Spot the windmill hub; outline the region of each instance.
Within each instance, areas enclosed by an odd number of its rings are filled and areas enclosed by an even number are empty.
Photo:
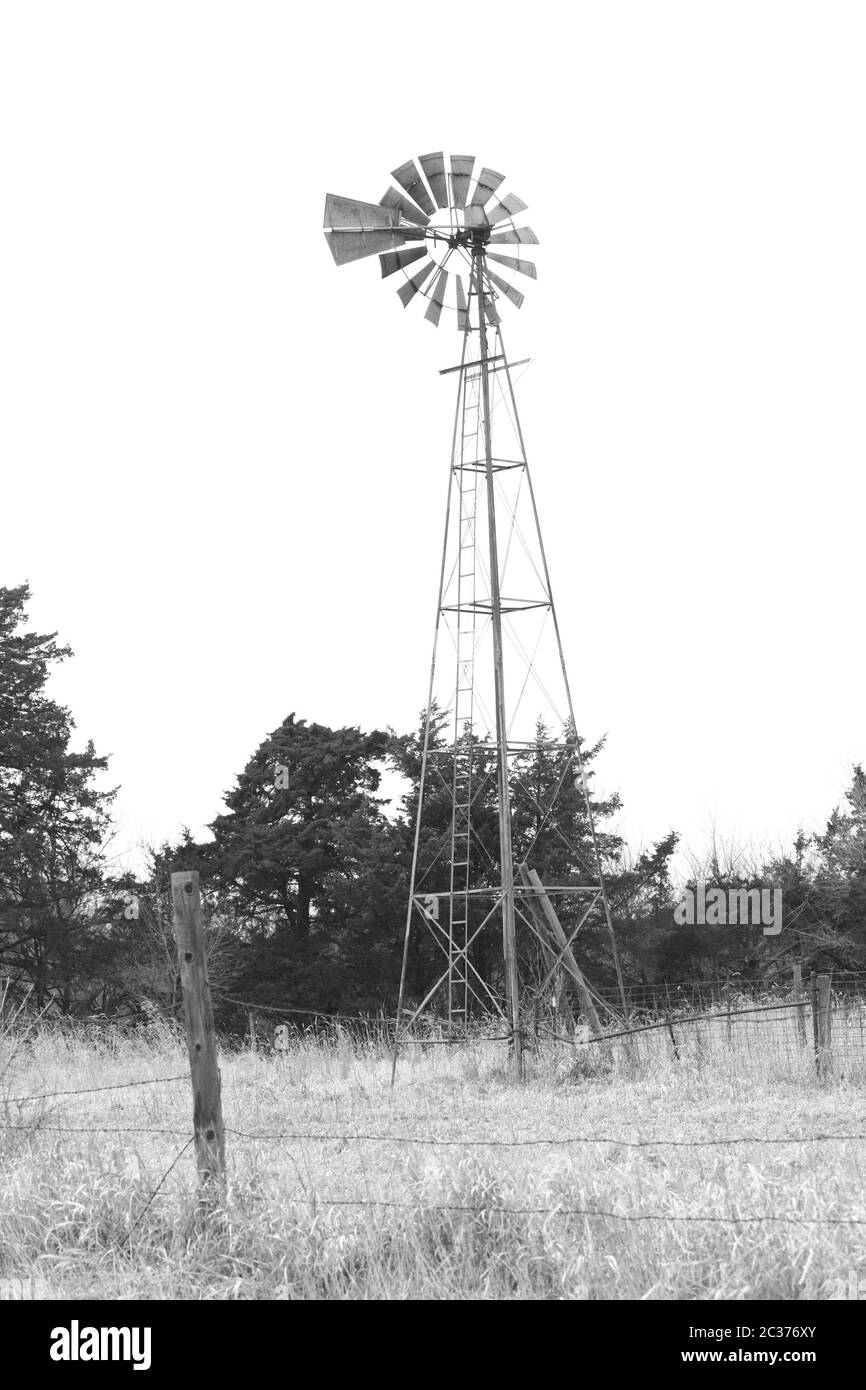
[[[458,247],[476,248],[486,246],[490,240],[492,230],[489,226],[481,228],[464,228],[456,231],[448,237],[449,246]]]

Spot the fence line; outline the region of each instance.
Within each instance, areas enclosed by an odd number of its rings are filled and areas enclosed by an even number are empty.
[[[673,1022],[684,1023],[714,1020],[721,1016],[734,1018],[746,1014],[806,1006],[808,1000],[758,1004],[729,1008],[724,996],[710,1003],[713,1011],[700,1014],[683,1014],[675,1011],[693,1006],[694,1002],[676,996],[692,984],[695,990],[713,990],[716,986],[734,992],[740,988],[732,981],[708,981],[680,982],[674,985],[633,985],[626,988],[632,992],[644,991],[650,997],[644,1001],[630,1001],[635,1008],[648,1011],[657,1010],[672,1014]],[[213,991],[214,999],[240,1007],[247,1011],[277,1016],[296,1016],[348,1024],[356,1028],[383,1031],[390,1025],[398,1025],[396,1017],[383,1014],[352,1014],[263,1003]],[[180,1023],[178,1003],[171,1006],[151,1005],[119,1014],[66,1015],[46,1018],[48,1024],[95,1024],[107,1026],[130,1019],[148,1023],[154,1016],[169,1017]],[[463,1034],[452,1038],[403,1038],[400,1044],[453,1045],[467,1042],[508,1041],[510,1036],[504,1034],[475,1036]],[[866,985],[866,972],[834,972],[832,976],[832,993],[844,1001],[845,982],[849,980]],[[595,1038],[577,1041],[595,1042],[668,1026],[666,1018],[660,1022],[637,1025]],[[790,988],[783,980],[759,986],[766,992]],[[604,991],[593,991],[602,1003],[607,1003]],[[560,1035],[559,1040],[572,1042]]]
[[[717,1007],[725,1008],[724,992],[744,994],[755,991],[766,993],[790,989],[789,983],[782,977],[772,981],[739,981],[720,977],[713,979],[698,979],[672,982],[634,983],[625,985],[630,1005],[638,1009],[663,1008],[677,1008],[694,1002],[677,997],[688,991],[695,993],[719,993]],[[290,1006],[281,1006],[243,999],[214,989],[213,998],[259,1013],[290,1016],[295,1015],[367,1026],[397,1023],[396,1017],[383,1014],[351,1014]],[[81,1015],[45,1016],[46,1023],[94,1024],[107,1025],[131,1019],[146,1022],[155,1015],[169,1017],[179,1021],[180,1001],[172,1005],[147,1004],[135,1009],[109,1015],[103,1012]],[[846,986],[859,985],[866,989],[866,969],[860,970],[834,970],[830,972],[834,993],[843,992]],[[618,1002],[619,996],[612,990],[603,988],[593,992],[602,1003]]]
[[[835,1227],[866,1225],[866,1217],[833,1217],[767,1213],[725,1214],[703,1213],[678,1214],[659,1212],[618,1212],[607,1209],[533,1205],[517,1207],[492,1202],[446,1203],[370,1198],[337,1198],[312,1192],[288,1199],[292,1204],[323,1208],[340,1208],[397,1210],[421,1213],[435,1212],[464,1213],[478,1217],[491,1215],[561,1217],[614,1220],[624,1223],[655,1221],[682,1224],[704,1223],[734,1225],[765,1223]],[[525,1141],[441,1140],[396,1136],[345,1135],[293,1135],[267,1136],[226,1129],[237,1138],[252,1139],[278,1138],[364,1140],[377,1138],[397,1142],[442,1144],[467,1146],[520,1147],[530,1144],[608,1143],[631,1147],[683,1147],[744,1142],[771,1143],[810,1142],[821,1140],[864,1140],[866,1135],[819,1135],[794,1137],[790,1139],[770,1139],[759,1136],[742,1136],[702,1141],[631,1141],[607,1138],[577,1138]],[[141,1209],[126,1238],[127,1243],[162,1189],[170,1174],[193,1145],[195,1136],[189,1135]],[[163,1130],[89,1128],[64,1132],[95,1133],[155,1133],[183,1138],[183,1132]],[[17,1129],[25,1127],[0,1125],[0,1129]]]
[[[187,1131],[156,1127],[104,1126],[91,1125],[83,1126],[70,1126],[44,1125],[37,1121],[30,1124],[13,1124],[0,1122],[0,1130],[38,1134],[44,1133],[113,1134],[155,1134],[183,1138]]]
[[[219,1002],[230,1003],[248,1011],[278,1015],[295,1015],[346,1023],[359,1030],[375,1031],[380,1034],[388,1032],[389,1026],[398,1027],[397,1017],[380,1014],[374,1015],[352,1015],[282,1006],[263,1005],[213,991],[213,998]],[[510,1034],[494,1034],[474,1035],[463,1034],[445,1038],[422,1037],[400,1037],[400,1046],[454,1046],[481,1043],[506,1042],[511,1040]]]
[[[787,1012],[797,1018],[808,1006],[808,999],[730,1007],[723,1004],[709,1012],[693,1013],[665,1010],[665,1016],[657,1021],[629,1026],[591,1036],[572,1036],[559,1032],[541,1019],[525,1021],[521,1028],[525,1035],[536,1034],[570,1046],[597,1046],[647,1033],[670,1031],[672,1023],[681,1028],[702,1023],[727,1025],[730,1042],[732,1026],[740,1019],[747,1018],[754,1024],[773,1022],[772,1015]],[[348,1023],[370,1035],[378,1033],[378,1042],[393,1042],[395,1020],[381,1015],[377,1018],[323,1013],[317,1011],[255,1005],[231,996],[217,995],[220,999],[248,1008],[276,1014],[293,1014]],[[451,1037],[405,1036],[400,1039],[400,1046],[470,1046],[508,1042],[510,1035],[461,1032]],[[142,1085],[183,1080],[183,1075],[120,1084],[110,1087],[83,1088],[79,1091],[58,1091],[31,1097],[12,1097],[9,1103],[25,1103],[30,1100],[49,1099],[62,1095],[81,1094],[107,1089],[119,1089],[124,1085]],[[852,1015],[851,1006],[844,996],[836,1001],[836,1011],[847,1025]],[[860,999],[856,1007],[862,1009],[864,1002]],[[743,1045],[739,1033],[737,1046]]]
[[[828,1133],[783,1136],[729,1135],[687,1140],[656,1138],[629,1139],[607,1135],[555,1135],[528,1139],[450,1138],[380,1133],[336,1132],[270,1132],[246,1131],[227,1126],[225,1132],[242,1141],[335,1142],[371,1142],[438,1147],[514,1149],[602,1144],[635,1149],[652,1148],[696,1148],[729,1146],[742,1144],[779,1145],[824,1142],[866,1142],[866,1132],[846,1134]],[[117,1126],[74,1126],[7,1123],[0,1121],[0,1130],[31,1133],[126,1134],[159,1135],[182,1138],[188,1131],[161,1127]]]
[[[216,993],[215,998],[252,1010],[266,1013],[301,1014],[318,1018],[348,1022],[357,1026],[376,1027],[398,1023],[395,1018],[383,1016],[354,1016],[272,1006],[264,1006]],[[727,1010],[722,1003],[715,1011],[698,1014],[676,1014],[670,1021],[683,1025],[707,1021],[712,1022],[750,1015],[792,1010],[806,1005],[790,1000],[777,1003],[759,1004]],[[639,1025],[587,1038],[573,1038],[553,1032],[540,1023],[536,1025],[557,1040],[580,1045],[595,1045],[640,1033],[669,1028],[669,1018],[657,1022]],[[472,1044],[483,1042],[510,1041],[510,1035],[480,1035],[462,1034],[452,1038],[400,1038],[400,1045],[413,1043],[425,1046]],[[534,1025],[528,1019],[524,1024],[524,1031],[530,1031]]]
[[[368,1133],[247,1132],[227,1126],[225,1132],[243,1140],[373,1142],[450,1147],[516,1148],[602,1144],[638,1149],[663,1147],[682,1148],[711,1147],[741,1144],[795,1144],[826,1141],[853,1142],[866,1140],[866,1133],[848,1134],[825,1134],[785,1136],[764,1136],[752,1135],[724,1136],[695,1140],[649,1139],[633,1140],[610,1136],[554,1136],[512,1140],[476,1138],[446,1138]]]
[[[710,1013],[670,1016],[660,1021],[584,1038],[571,1038],[548,1029],[545,1024],[539,1023],[538,1028],[556,1040],[581,1045],[598,1045],[618,1039],[631,1037],[643,1033],[668,1029],[671,1022],[684,1026],[701,1022],[724,1022],[748,1015],[797,1009],[804,1006],[791,1001],[775,1004],[754,1005],[743,1009],[726,1010],[722,1008]]]
[[[186,1073],[172,1076],[152,1078],[100,1086],[57,1091],[37,1094],[25,1097],[8,1097],[4,1099],[3,1104],[24,1104],[35,1101],[67,1096],[74,1096],[162,1083],[188,1080]]]
[[[783,1136],[731,1135],[689,1140],[655,1138],[627,1139],[614,1136],[565,1135],[523,1139],[443,1138],[425,1136],[338,1132],[251,1132],[228,1127],[225,1132],[244,1142],[300,1142],[387,1143],[436,1147],[516,1149],[601,1144],[633,1149],[686,1149],[720,1147],[743,1144],[778,1145],[824,1142],[864,1142],[866,1133],[839,1134],[829,1133]],[[465,1213],[478,1217],[502,1213],[511,1216],[575,1217],[634,1223],[654,1221],[682,1224],[708,1223],[734,1226],[763,1223],[836,1227],[866,1225],[866,1217],[811,1217],[797,1214],[755,1213],[728,1215],[707,1213],[621,1212],[604,1209],[538,1205],[517,1207],[484,1201],[465,1204],[322,1196],[315,1192],[290,1199],[294,1203],[320,1208],[378,1209],[399,1211]],[[0,1123],[0,1130],[29,1133],[96,1134],[146,1134],[184,1138],[188,1132],[161,1127],[28,1125]],[[185,1074],[13,1098],[7,1103],[21,1103],[57,1097],[71,1097],[187,1079]],[[188,1136],[136,1218],[126,1238],[127,1243],[166,1183],[170,1174],[194,1143],[195,1135]]]
[[[607,1209],[533,1205],[517,1207],[486,1201],[459,1204],[372,1198],[340,1198],[311,1193],[288,1199],[294,1204],[322,1208],[376,1209],[402,1211],[463,1213],[478,1217],[491,1215],[561,1217],[613,1220],[627,1224],[655,1221],[682,1224],[710,1223],[736,1226],[761,1223],[837,1227],[866,1225],[866,1217],[834,1217],[771,1213],[721,1214],[710,1213],[618,1212]],[[226,1128],[226,1133],[245,1140],[375,1141],[438,1146],[514,1148],[584,1144],[605,1144],[633,1148],[673,1147],[677,1148],[718,1146],[742,1143],[779,1144],[827,1141],[842,1142],[866,1140],[866,1134],[820,1134],[788,1137],[728,1136],[702,1140],[628,1140],[606,1136],[570,1136],[528,1140],[438,1139],[428,1137],[341,1133],[269,1135]],[[40,1126],[35,1130],[26,1126],[0,1124],[0,1129],[78,1133],[147,1133],[182,1138],[185,1132],[164,1129]],[[143,1206],[125,1239],[127,1243],[159,1194],[172,1171],[195,1142],[192,1134],[180,1149]]]
[[[470,1204],[403,1202],[390,1199],[351,1199],[311,1196],[294,1199],[299,1203],[328,1207],[380,1207],[424,1212],[433,1211],[463,1212],[479,1215],[483,1213],[498,1213],[516,1215],[573,1216],[610,1219],[626,1222],[658,1221],[680,1223],[706,1222],[726,1224],[743,1224],[765,1222],[802,1225],[855,1226],[866,1225],[866,1218],[807,1217],[767,1213],[730,1216],[704,1213],[675,1215],[666,1213],[621,1213],[608,1210],[553,1206],[514,1207],[484,1203]]]
[[[550,1148],[564,1150],[577,1145],[603,1145],[626,1149],[719,1149],[739,1145],[772,1146],[823,1143],[858,1143],[866,1141],[866,1133],[768,1136],[743,1134],[694,1139],[626,1138],[604,1135],[559,1135],[521,1139],[455,1138],[373,1132],[252,1132],[230,1127],[225,1131],[241,1143],[382,1144],[450,1149],[515,1150]],[[548,1205],[512,1206],[500,1199],[450,1203],[394,1198],[321,1196],[315,1190],[288,1198],[290,1204],[324,1208],[376,1209],[397,1211],[466,1213],[477,1218],[503,1212],[511,1216],[571,1217],[624,1222],[712,1223],[733,1226],[767,1223],[802,1226],[866,1226],[866,1217],[807,1216],[797,1213],[718,1214],[705,1212],[679,1214],[657,1211],[623,1211],[564,1206],[553,1201]],[[730,994],[708,1013],[681,1013],[668,1005],[659,1021],[622,1028],[593,1037],[567,1037],[553,1031],[537,1020],[535,1032],[572,1045],[608,1043],[642,1034],[667,1031],[679,1060],[672,1024],[680,1030],[691,1024],[727,1024],[729,1045],[734,1022],[745,1017],[756,1023],[773,1023],[773,1015],[786,1013],[801,1019],[807,1002],[798,999],[733,1007]],[[148,1134],[185,1140],[130,1227],[128,1242],[173,1171],[200,1136],[200,1114],[196,1108],[193,1133],[165,1127],[48,1125],[0,1122],[0,1131],[36,1134]],[[364,1016],[261,1004],[220,993],[214,996],[222,1002],[259,1013],[344,1023],[389,1040],[406,1021],[384,1015]],[[21,1105],[188,1080],[186,1071],[182,1074],[9,1098],[6,1105]],[[826,1075],[821,1063],[829,1056],[829,975],[818,978],[822,1004],[813,986],[812,1007],[817,1021],[819,1006],[827,1028],[820,1048],[816,1023],[815,1054],[820,1076]],[[463,1035],[452,1037],[406,1037],[404,1043],[426,1046],[507,1041],[507,1035]],[[162,1011],[150,1006],[134,1016],[152,1020]],[[837,994],[846,1027],[849,1019],[848,1000]],[[220,1155],[219,1176],[223,1179],[222,1118],[219,1110]],[[194,1087],[195,1066],[188,1018],[187,1027]],[[862,1034],[862,998],[856,1007]],[[216,1124],[209,1122],[208,1140],[213,1140]],[[193,874],[172,876],[179,879],[198,879]],[[117,1021],[100,1017],[100,1024]]]
[[[541,1020],[524,1023],[524,1033],[535,1032],[553,1040],[573,1046],[597,1046],[647,1033],[670,1031],[672,1023],[681,1028],[702,1023],[715,1024],[725,1023],[729,1031],[737,1020],[748,1017],[753,1024],[773,1022],[769,1015],[787,1012],[795,1017],[807,1007],[807,1000],[788,1000],[783,1002],[751,1005],[735,1009],[722,1006],[710,1012],[688,1014],[667,1012],[660,1020],[590,1036],[570,1036],[557,1031]],[[479,1034],[463,1033],[453,1037],[405,1037],[400,1039],[400,1045],[431,1046],[469,1046],[510,1041],[509,1034]],[[171,1077],[153,1078],[104,1086],[50,1092],[27,1097],[10,1097],[7,1103],[20,1104],[70,1095],[86,1094],[134,1086],[174,1082],[186,1079],[182,1073]],[[311,1011],[267,1007],[270,1013],[300,1013],[317,1018],[342,1020],[371,1029],[379,1028],[380,1040],[392,1041],[392,1034],[387,1025],[396,1021],[382,1016],[377,1019],[325,1014]],[[850,1016],[848,1003],[843,999],[837,1009],[846,1024]],[[227,996],[216,996],[237,1004],[247,1006],[246,1002]]]
[[[673,991],[677,989],[690,987],[701,988],[723,987],[766,990],[785,986],[786,977],[780,974],[767,979],[752,979],[733,974],[728,976],[717,976],[710,978],[694,978],[682,980],[664,980],[652,982],[625,982],[626,991]],[[861,980],[866,984],[866,967],[846,969],[828,967],[835,978]],[[602,993],[607,992],[612,995],[617,992],[612,986],[602,987]],[[789,965],[793,958],[788,958]]]
[[[261,1013],[283,1015],[295,1015],[349,1022],[356,1025],[373,1024],[396,1023],[396,1018],[382,1015],[351,1015],[296,1007],[269,1005],[241,999],[215,990],[211,992],[214,999]]]
[[[461,1046],[483,1044],[498,1042],[509,1042],[513,1039],[511,1034],[472,1034],[466,1033],[444,1038],[428,1037],[411,1037],[404,1035],[399,1037],[399,1047],[416,1045],[421,1047],[440,1046]],[[393,1042],[393,1037],[388,1037],[388,1043]]]

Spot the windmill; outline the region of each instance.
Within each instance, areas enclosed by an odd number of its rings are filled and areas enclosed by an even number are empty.
[[[431,674],[425,713],[394,1059],[401,1039],[437,994],[445,996],[449,1028],[458,1034],[478,1012],[498,1014],[502,1022],[515,1075],[522,1075],[522,1017],[566,964],[580,987],[581,977],[570,948],[582,924],[604,917],[624,1005],[624,992],[585,762],[582,754],[514,388],[514,370],[527,363],[507,358],[499,310],[504,300],[523,305],[515,277],[536,278],[536,265],[524,253],[539,240],[519,219],[527,205],[513,193],[500,191],[506,177],[485,165],[476,173],[476,157],[436,153],[401,164],[378,204],[327,195],[324,230],[337,265],[378,255],[383,278],[399,277],[397,292],[404,308],[417,299],[427,302],[423,317],[436,326],[453,314],[463,342],[459,365],[442,370],[458,379]],[[439,965],[435,983],[414,1007],[404,1011],[412,929],[427,930],[435,943]],[[534,951],[541,950],[542,985],[520,997],[517,925]],[[502,952],[495,972],[482,947],[494,922],[502,922]],[[541,737],[537,706],[539,700],[561,737]],[[584,831],[580,846],[569,838],[578,799]],[[560,872],[543,884],[533,865],[541,859]],[[481,829],[496,819],[499,847]]]

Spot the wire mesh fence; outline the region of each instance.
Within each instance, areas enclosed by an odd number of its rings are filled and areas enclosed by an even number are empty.
[[[701,1010],[726,1006],[730,999],[740,1000],[744,1004],[762,1002],[782,1002],[790,996],[792,989],[792,978],[790,970],[771,979],[764,978],[748,979],[735,972],[722,977],[652,982],[625,982],[624,991],[627,1009],[630,1014],[686,1009]],[[831,969],[830,973],[834,992],[866,995],[866,971]],[[620,1013],[622,1002],[618,988],[606,987],[592,991],[596,997]],[[807,970],[803,975],[804,988],[808,988],[810,975]]]
[[[583,1018],[570,1014],[567,1026],[560,1011],[548,1004],[524,1012],[523,1043],[537,1053],[548,1047],[598,1048],[620,1067],[650,1067],[671,1061],[696,1065],[741,1066],[746,1074],[753,1068],[770,1066],[786,1076],[804,1078],[812,1074],[849,1076],[866,1069],[866,972],[836,972],[832,974],[825,1016],[826,1036],[819,1037],[819,1009],[814,978],[805,981],[801,1002],[795,1000],[790,980],[750,986],[728,980],[698,980],[669,984],[631,984],[626,987],[626,1017],[618,993],[592,991],[605,1019],[602,1037],[588,1036]],[[351,1014],[260,1002],[214,991],[214,1003],[233,1012],[230,1028],[222,1033],[225,1047],[245,1046],[253,1040],[262,1051],[284,1051],[312,1040],[325,1047],[333,1044],[390,1050],[397,1039],[400,1048],[462,1047],[510,1042],[504,1019],[491,1015],[457,1027],[428,1010],[414,1018],[409,1010],[401,1021],[385,1013]],[[77,1036],[91,1028],[108,1037],[163,1025],[182,1028],[178,1006],[148,1004],[138,1010],[47,1020],[51,1027]]]
[[[611,1067],[624,1073],[647,1072],[673,1064],[719,1070],[720,1074],[758,1075],[797,1080],[866,1077],[866,983],[861,975],[845,978],[813,977],[798,998],[790,986],[763,992],[759,1003],[727,985],[722,995],[687,998],[670,991],[633,1010],[621,1024],[608,1024],[599,1035],[591,1035],[586,1028],[564,1031],[561,1020],[553,1016],[535,1019],[533,1033],[536,1046],[548,1044],[566,1045],[595,1056],[577,1068]]]
[[[829,1041],[817,1041],[811,1009],[793,1003],[765,1009],[720,1011],[715,1014],[670,1014],[665,1020],[597,1038],[582,1038],[572,1045],[613,1063],[620,1071],[651,1070],[674,1064],[748,1075],[756,1074],[804,1080],[809,1078],[850,1077],[866,1073],[866,1042],[863,1037],[866,1014],[862,1001],[832,1009]],[[565,1042],[563,1035],[555,1035],[555,1041]]]

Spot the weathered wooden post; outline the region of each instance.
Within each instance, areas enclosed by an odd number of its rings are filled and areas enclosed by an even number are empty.
[[[197,871],[178,871],[171,874],[174,934],[177,946],[184,1003],[185,1025],[191,1072],[194,1108],[194,1131],[197,1162],[202,1185],[223,1182],[225,1174],[225,1145],[221,1098],[221,1089],[212,1006],[206,966],[199,880]]]
[[[733,1050],[732,1025],[732,988],[729,982],[723,986],[723,994],[726,1007],[726,1036],[727,1046],[729,1050]]]
[[[248,1010],[248,1030],[250,1049],[254,1054],[257,1050],[257,1041],[255,1016],[253,1010]]]
[[[674,1058],[676,1062],[680,1062],[680,1057],[679,1050],[670,1015],[666,1010],[665,1013],[665,1020],[669,1033],[673,1049]]]
[[[832,1069],[831,1036],[831,1004],[830,975],[823,974],[818,976],[818,1068],[820,1077],[827,1077]]]
[[[806,1029],[805,1006],[802,983],[802,968],[800,962],[795,962],[793,966],[793,990],[796,1009],[795,1011],[800,1042],[805,1049],[807,1040]]]

